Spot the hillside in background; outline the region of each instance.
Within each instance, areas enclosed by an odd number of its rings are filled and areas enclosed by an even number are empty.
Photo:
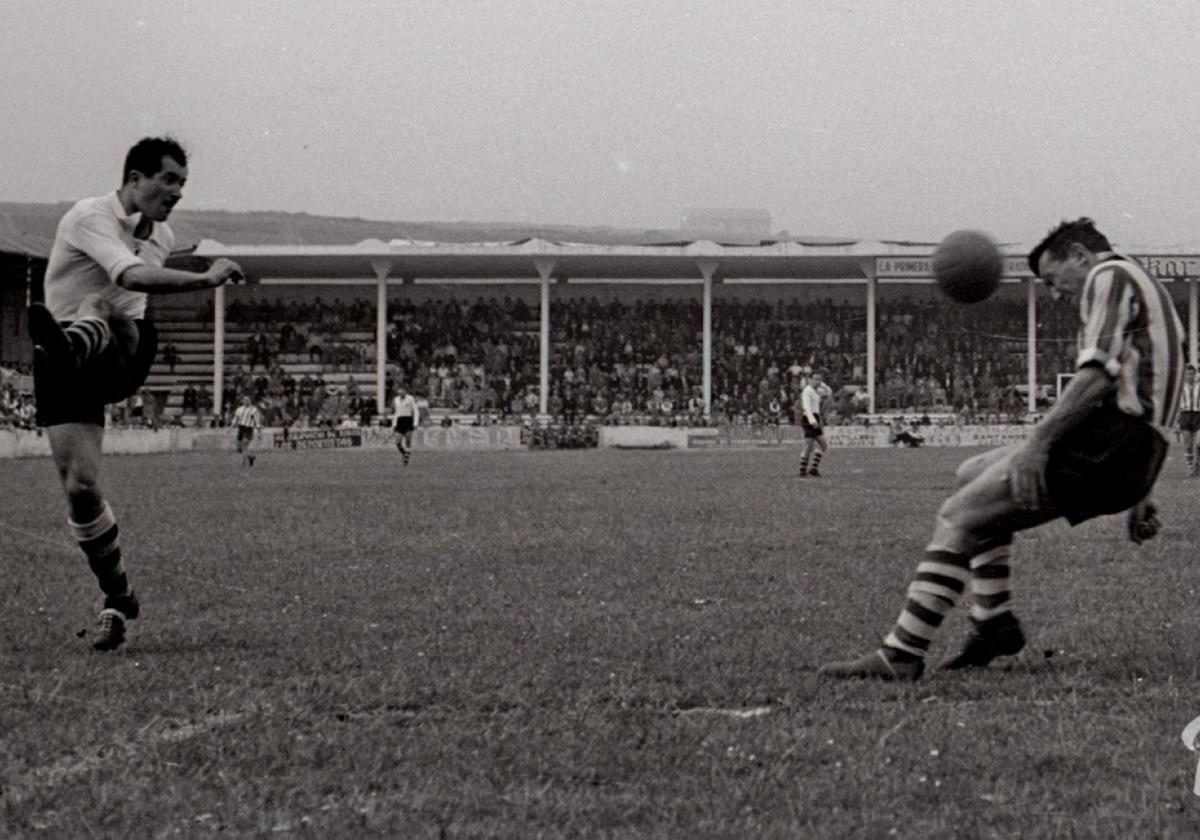
[[[179,209],[172,215],[170,222],[180,248],[186,248],[205,238],[228,244],[352,244],[370,238],[383,240],[406,239],[447,242],[510,241],[533,238],[594,244],[646,244],[678,240],[681,234],[676,230],[665,231],[544,224],[442,222],[398,222],[280,212],[237,212]],[[44,255],[48,252],[58,221],[71,205],[0,202],[0,249]]]

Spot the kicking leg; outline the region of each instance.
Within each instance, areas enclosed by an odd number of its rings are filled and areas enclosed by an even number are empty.
[[[36,347],[45,354],[55,366],[69,370],[80,368],[105,350],[113,337],[110,321],[112,310],[108,302],[98,295],[89,295],[80,303],[76,317],[69,326],[63,328],[45,306],[36,303],[29,308],[29,325],[30,335]]]

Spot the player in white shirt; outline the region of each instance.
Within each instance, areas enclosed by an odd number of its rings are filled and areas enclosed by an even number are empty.
[[[1178,427],[1183,434],[1187,465],[1191,476],[1200,475],[1200,463],[1197,458],[1196,443],[1197,433],[1200,429],[1200,383],[1197,379],[1195,365],[1188,364],[1185,368],[1184,384],[1182,389]]]
[[[822,398],[829,395],[830,391],[824,384],[822,374],[814,370],[809,381],[801,393],[801,405],[800,422],[805,438],[805,443],[800,465],[800,476],[820,477],[819,465],[827,448],[827,443],[824,436],[821,408]]]
[[[105,405],[123,401],[142,387],[157,350],[156,330],[145,316],[147,294],[211,289],[242,276],[238,264],[222,258],[202,273],[165,268],[175,238],[165,222],[180,197],[187,178],[187,155],[175,140],[147,137],[131,147],[125,159],[121,184],[113,194],[78,201],[60,221],[44,275],[45,305],[35,304],[29,308],[30,335],[35,346],[34,375],[38,425],[45,427],[50,448],[68,503],[70,528],[105,596],[95,648],[106,651],[119,647],[126,637],[126,622],[137,617],[140,605],[127,577],[120,550],[117,521],[99,486]]]
[[[242,397],[241,403],[235,411],[233,417],[233,424],[236,430],[236,449],[241,457],[242,466],[254,467],[255,455],[249,452],[248,449],[257,431],[261,426],[261,413],[254,403],[249,395]]]
[[[412,433],[416,423],[418,409],[416,399],[402,385],[397,388],[397,395],[393,401],[393,418],[396,443],[398,450],[401,454],[405,465],[409,463],[411,453]]]

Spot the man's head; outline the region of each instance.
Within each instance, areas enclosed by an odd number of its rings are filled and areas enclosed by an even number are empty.
[[[154,221],[165,221],[182,194],[182,190],[187,180],[187,154],[177,142],[169,138],[143,138],[128,151],[124,164],[121,191],[135,210]]]
[[[1195,379],[1196,371],[1196,367],[1190,363],[1185,366],[1185,378],[1187,382],[1191,383]]]
[[[1051,231],[1029,254],[1029,264],[1032,271],[1040,277],[1056,298],[1073,299],[1078,295],[1089,272],[1112,248],[1106,237],[1096,229],[1092,219],[1083,217],[1073,221],[1065,221]]]

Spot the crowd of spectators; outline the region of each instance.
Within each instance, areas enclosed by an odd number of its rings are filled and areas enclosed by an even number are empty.
[[[702,393],[701,305],[699,299],[600,300],[594,296],[555,300],[551,310],[549,413],[569,423],[588,416],[610,423],[704,424]],[[1026,406],[1026,301],[998,298],[971,307],[949,306],[934,299],[902,295],[881,300],[877,307],[876,410],[882,412],[952,412],[960,416],[1021,414]],[[864,304],[820,300],[717,297],[713,309],[712,385],[714,416],[762,420],[775,411],[794,421],[794,405],[810,373],[820,369],[835,388],[828,411],[845,422],[866,409],[866,312]],[[395,382],[404,382],[433,406],[471,415],[516,418],[536,414],[539,406],[539,313],[520,297],[491,297],[400,300],[389,303],[386,342],[388,399]],[[232,301],[226,311],[230,329],[250,334],[243,346],[245,365],[227,373],[223,404],[233,406],[246,393],[263,407],[266,423],[332,425],[349,416],[368,421],[375,408],[373,395],[363,396],[353,374],[372,380],[375,361],[374,305],[365,299],[324,301],[319,297],[306,301]],[[1038,311],[1038,377],[1046,386],[1072,367],[1074,326],[1069,314],[1048,307]],[[185,397],[185,410],[202,414],[212,401],[201,386]],[[323,373],[350,372],[335,385],[325,384]],[[314,369],[319,372],[294,374],[288,368]]]
[[[20,363],[6,363],[0,367],[0,428],[35,429],[35,406],[32,393],[32,376],[27,364]]]
[[[322,373],[294,375],[276,362],[256,373],[237,365],[226,374],[222,397],[223,417],[217,419],[218,425],[228,425],[242,396],[250,396],[262,413],[262,424],[269,426],[330,427],[343,425],[348,419],[367,426],[376,412],[374,397],[363,393],[353,374],[342,384],[334,385],[328,384]],[[185,414],[193,401],[202,415],[211,410],[211,399],[206,388],[189,386],[184,393]]]

